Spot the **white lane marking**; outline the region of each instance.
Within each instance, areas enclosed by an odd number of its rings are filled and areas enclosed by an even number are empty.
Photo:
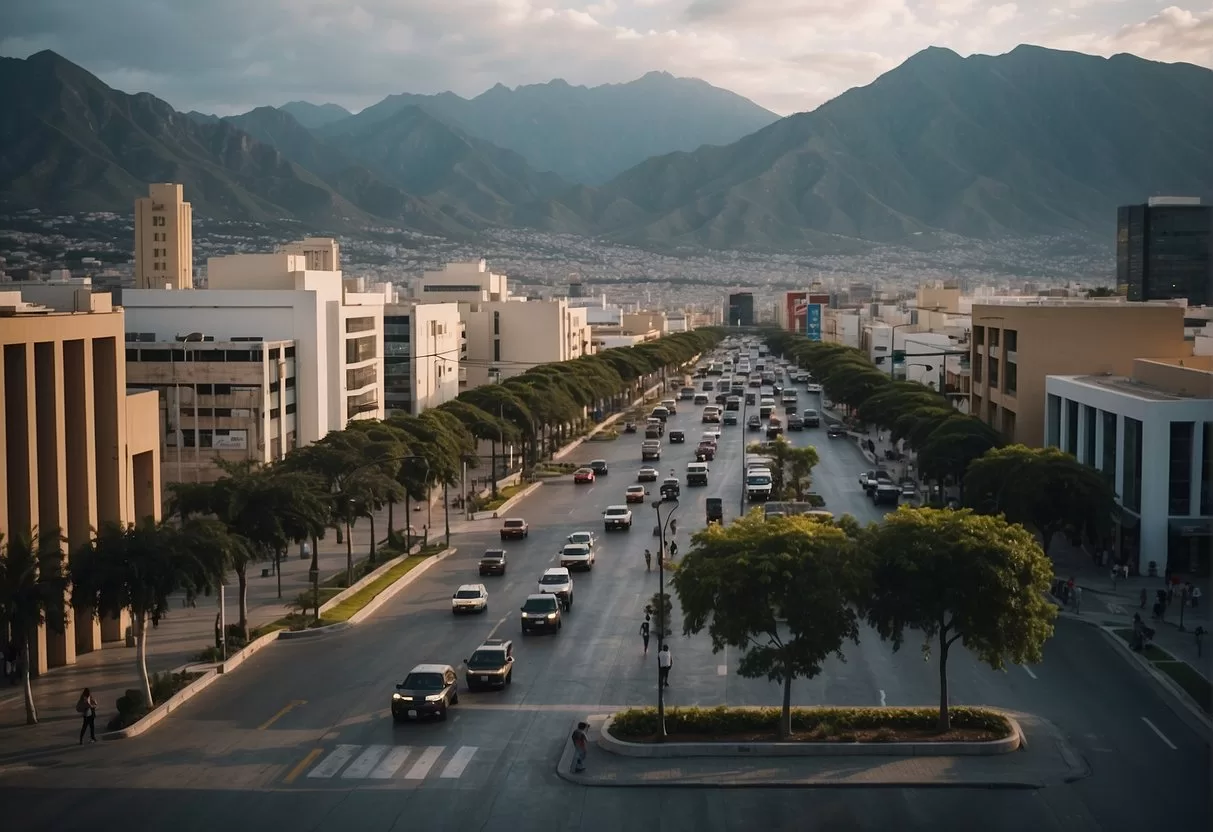
[[[414,764],[405,775],[405,779],[414,780],[424,779],[443,752],[444,746],[432,746],[426,748]]]
[[[509,616],[505,616],[496,623],[485,640],[490,639],[494,637],[497,631],[509,618]]]
[[[887,705],[886,698],[886,693],[883,689],[879,691],[880,697],[880,703],[881,707],[885,707]]]
[[[1034,672],[1030,668],[1026,666],[1021,666],[1024,671],[1034,680],[1038,678]]]
[[[367,776],[371,779],[391,779],[405,762],[412,750],[409,746],[396,746],[391,749],[375,769]]]
[[[341,779],[365,779],[377,765],[388,750],[389,746],[381,745],[371,745],[351,763],[341,775]]]
[[[1169,747],[1173,750],[1177,750],[1177,746],[1172,743],[1160,729],[1147,718],[1143,716],[1142,719],[1149,728]]]
[[[440,774],[440,778],[456,778],[460,777],[478,749],[477,747],[473,747],[463,746],[456,752]]]
[[[717,674],[720,676],[726,676],[728,672],[728,666],[723,664],[717,666]]]
[[[308,778],[316,778],[325,779],[330,778],[338,772],[353,756],[360,746],[354,745],[339,745],[308,774]]]

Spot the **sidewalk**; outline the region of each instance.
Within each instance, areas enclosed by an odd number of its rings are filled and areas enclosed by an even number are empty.
[[[78,657],[76,664],[54,669],[31,682],[40,722],[35,726],[26,726],[22,687],[0,682],[0,764],[9,755],[61,749],[65,743],[76,742],[80,718],[73,708],[82,688],[89,687],[99,706],[96,729],[100,734],[116,711],[116,700],[136,684],[135,649],[118,642]],[[214,627],[218,609],[218,596],[199,598],[196,607],[184,607],[181,596],[172,597],[169,614],[148,634],[147,661],[149,674],[173,670],[193,662],[199,652],[214,644]],[[312,558],[300,558],[298,547],[293,547],[290,557],[281,564],[282,592],[279,600],[277,576],[261,577],[269,563],[252,564],[248,571],[248,624],[250,629],[275,621],[290,611],[286,606],[311,586],[308,576]],[[346,570],[346,548],[331,531],[318,545],[318,563],[322,582]],[[355,563],[369,553],[371,524],[364,519],[354,527],[352,537]],[[238,622],[239,611],[235,575],[231,575],[225,591],[226,620],[229,625]],[[386,510],[376,517],[376,532],[386,538]],[[433,514],[439,525],[437,533],[431,528],[431,539],[441,536],[441,504]],[[396,525],[404,526],[402,506],[396,508]],[[422,525],[414,518],[413,526]]]

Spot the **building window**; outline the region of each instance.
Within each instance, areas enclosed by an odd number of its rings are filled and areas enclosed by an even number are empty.
[[[288,359],[295,357],[295,346],[290,346],[285,349],[284,357]]]
[[[493,316],[493,333],[496,337],[500,335],[500,311],[494,311]]]
[[[1045,443],[1047,447],[1061,447],[1061,422],[1062,400],[1058,395],[1048,394],[1047,399],[1047,419]]]
[[[290,403],[286,405],[285,410],[286,414],[289,415],[296,413],[296,403]]]
[[[1117,450],[1118,444],[1118,435],[1117,414],[1106,411],[1101,412],[1103,423],[1103,441],[1101,469],[1110,483],[1115,487]]]
[[[1096,467],[1096,455],[1097,409],[1090,406],[1084,405],[1084,412],[1085,434],[1083,446],[1083,455],[1080,461],[1089,466]]]
[[[1006,393],[1013,395],[1017,393],[1017,362],[1006,361],[1005,366],[1005,374],[1003,388]]]
[[[356,318],[347,318],[346,323],[346,333],[352,333],[375,330],[375,319],[372,317],[360,317]]]
[[[495,339],[493,347],[493,361],[497,362],[501,361],[501,342]]]
[[[998,347],[1000,343],[1000,330],[996,328],[990,328],[989,333],[989,347]]]
[[[370,365],[365,367],[353,369],[347,369],[346,374],[346,386],[347,390],[356,390],[375,383],[377,379],[376,369],[376,365]]]
[[[1142,464],[1142,441],[1143,437],[1142,422],[1125,416],[1124,423],[1123,456],[1124,462],[1124,480],[1122,488],[1122,501],[1125,508],[1140,514],[1141,506]]]
[[[972,371],[972,377],[973,383],[980,385],[983,380],[984,356],[975,354],[971,363]]]
[[[1213,422],[1203,422],[1203,438],[1200,497],[1200,515],[1205,517],[1213,515]]]
[[[163,216],[152,216],[152,226],[163,227],[166,225],[166,218]]]
[[[989,386],[996,389],[999,385],[999,360],[991,356],[988,360]],[[992,333],[996,331],[991,330]]]
[[[346,345],[346,363],[351,364],[376,358],[376,340],[374,336],[364,336],[347,340]]]
[[[1078,451],[1079,403],[1072,400],[1066,400],[1066,433],[1064,446],[1064,450],[1077,458]]]
[[[1169,514],[1173,516],[1188,516],[1191,512],[1191,499],[1192,456],[1194,433],[1194,422],[1172,422],[1170,426],[1169,461]]]
[[[1002,432],[1004,436],[1013,441],[1016,435],[1017,420],[1015,411],[1009,410],[1004,407],[1002,410]]]
[[[974,344],[980,346],[985,344],[985,326],[974,326],[972,329]]]
[[[1017,352],[1017,330],[1005,330],[1005,349],[1009,352]]]

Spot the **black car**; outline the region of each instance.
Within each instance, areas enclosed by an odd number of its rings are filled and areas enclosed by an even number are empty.
[[[595,459],[590,462],[588,467],[594,472],[595,476],[606,476],[609,472],[607,462],[602,459]]]
[[[747,421],[747,427],[749,430],[756,431],[761,429],[761,418],[757,415],[751,415]]]
[[[664,480],[660,488],[660,494],[663,500],[674,500],[679,498],[680,494],[680,483],[677,478],[671,477]]]
[[[841,438],[847,435],[844,427],[839,424],[833,424],[828,427],[827,432],[828,438]]]
[[[680,444],[685,442],[685,432],[678,430],[669,432],[668,441],[675,444]]]
[[[511,640],[491,638],[478,647],[469,658],[465,659],[467,687],[469,691],[498,688],[503,688],[512,683],[512,672],[514,661]]]
[[[720,498],[707,498],[706,503],[706,523],[719,522],[723,522],[723,500]]]
[[[804,420],[799,415],[793,414],[788,417],[787,424],[787,429],[798,431],[803,430],[805,426]]]
[[[440,720],[446,720],[448,708],[458,703],[457,677],[452,666],[439,664],[422,664],[414,667],[401,683],[397,684],[391,703],[391,712],[394,721],[401,722],[435,717]]]
[[[562,618],[561,607],[556,596],[549,594],[533,594],[528,596],[521,609],[521,628],[523,633],[548,631],[557,632],[562,629]]]
[[[506,569],[506,552],[502,549],[492,549],[484,551],[479,563],[479,576],[494,575],[505,575]]]
[[[803,413],[803,418],[805,426],[808,427],[816,428],[820,426],[820,415],[816,409],[806,409]]]

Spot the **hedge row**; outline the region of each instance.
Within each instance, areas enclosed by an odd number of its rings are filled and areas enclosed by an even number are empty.
[[[792,708],[792,728],[795,733],[821,733],[829,735],[867,729],[918,730],[933,731],[938,724],[939,712],[937,708],[877,707],[851,708]],[[717,735],[724,736],[754,732],[777,731],[781,714],[780,708],[676,708],[667,710],[665,716],[667,735]],[[656,708],[637,708],[615,714],[610,732],[620,739],[643,738],[659,733],[659,723]],[[1011,726],[1002,715],[990,710],[967,707],[952,707],[950,711],[952,728],[985,730],[1007,737],[1011,732]]]

